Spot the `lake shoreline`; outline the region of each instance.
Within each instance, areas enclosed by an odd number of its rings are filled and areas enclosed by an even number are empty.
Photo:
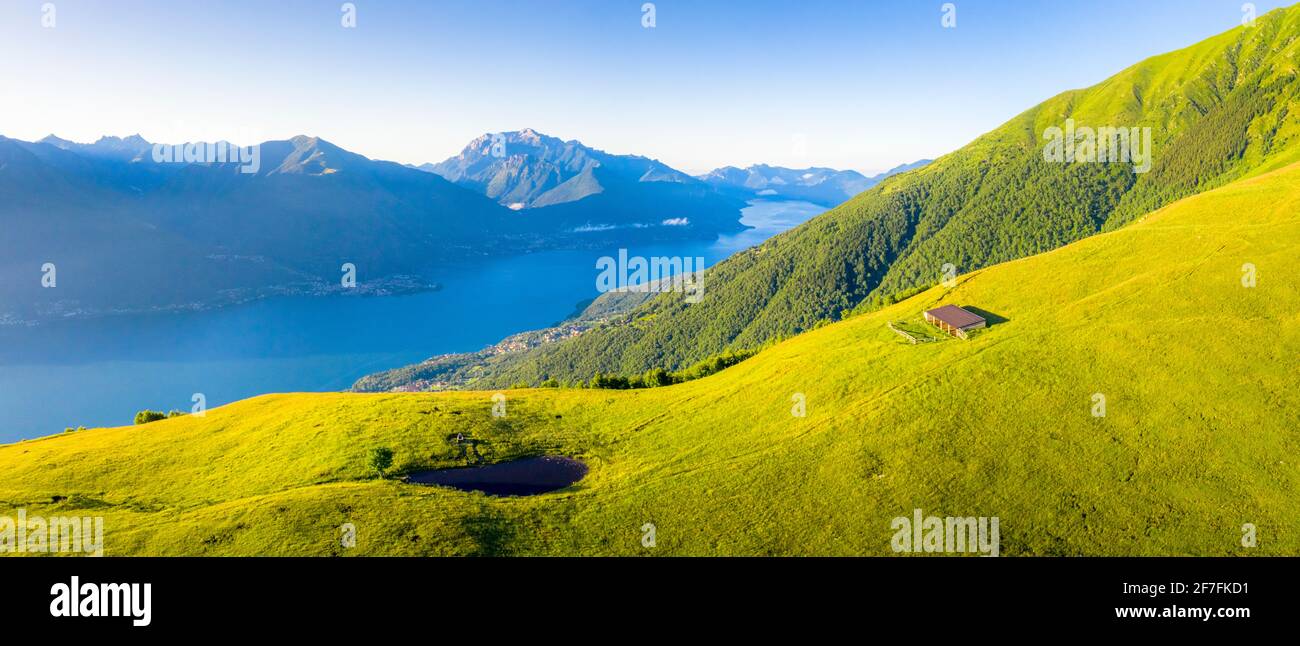
[[[587,249],[549,250],[471,264],[449,263],[429,279],[438,289],[376,298],[337,295],[272,297],[216,309],[52,321],[41,325],[0,327],[0,443],[59,433],[65,428],[129,425],[138,410],[190,410],[192,395],[202,392],[209,408],[272,392],[343,392],[367,375],[414,364],[445,354],[480,352],[516,335],[544,330],[569,321],[577,305],[598,297],[596,260],[623,246],[642,256],[703,256],[710,265],[825,211],[823,207],[807,203],[755,201],[745,210],[745,230],[704,241],[620,245],[616,242]]]

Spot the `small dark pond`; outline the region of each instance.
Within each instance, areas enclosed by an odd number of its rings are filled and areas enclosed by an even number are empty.
[[[559,456],[544,456],[521,459],[479,467],[455,468],[419,472],[408,475],[406,480],[414,484],[447,486],[464,491],[478,491],[497,496],[523,496],[540,494],[565,488],[581,480],[588,473],[588,467],[582,462],[571,458]]]

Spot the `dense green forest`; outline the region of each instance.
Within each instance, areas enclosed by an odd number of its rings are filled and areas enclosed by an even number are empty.
[[[804,225],[727,259],[708,271],[703,301],[691,305],[678,293],[663,294],[576,337],[457,368],[463,385],[484,388],[545,381],[584,382],[596,375],[639,375],[656,368],[673,371],[723,352],[755,348],[772,339],[804,332],[817,324],[881,306],[944,278],[947,265],[958,274],[1047,251],[1125,224],[1168,203],[1297,160],[1300,125],[1292,109],[1298,101],[1296,34],[1300,32],[1300,11],[1278,12],[1260,18],[1255,27],[1242,27],[1183,50],[1148,59],[1095,86],[1058,95],[926,167],[894,177]],[[1069,120],[1088,127],[1150,128],[1153,146],[1150,171],[1137,173],[1133,163],[1053,163],[1044,159],[1044,132]],[[421,365],[364,378],[358,389],[384,389],[407,383],[421,373]]]

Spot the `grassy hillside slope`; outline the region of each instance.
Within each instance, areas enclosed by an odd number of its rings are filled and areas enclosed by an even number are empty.
[[[1300,434],[1295,360],[1300,348],[1300,293],[1293,254],[1300,241],[1300,168],[1298,164],[1179,202],[1118,231],[1098,235],[1055,251],[964,275],[955,289],[934,288],[901,303],[803,334],[718,375],[675,386],[639,391],[509,390],[506,418],[492,418],[490,392],[422,394],[309,394],[263,396],[210,411],[205,418],[177,418],[143,426],[83,431],[0,447],[0,516],[22,507],[33,515],[104,515],[107,554],[449,555],[454,554],[890,554],[891,519],[919,509],[940,516],[998,516],[1003,555],[1118,554],[1300,554]],[[551,452],[581,457],[592,469],[582,482],[561,492],[526,498],[499,498],[370,478],[365,452],[379,444],[395,448],[397,471],[459,464],[447,437],[459,432],[486,442],[492,461]],[[969,304],[995,315],[993,326],[972,340],[908,345],[885,326],[941,303]],[[357,548],[339,548],[339,526],[356,524]],[[1258,526],[1259,547],[1240,547],[1242,524]],[[657,547],[641,546],[643,524],[657,526]],[[790,415],[794,393],[806,395],[807,417]],[[1242,266],[1257,267],[1257,287],[1242,286]],[[1106,396],[1106,417],[1093,417],[1094,393]]]
[[[1238,28],[1193,46],[1146,60],[1093,87],[1066,92],[1029,110],[963,148],[923,168],[893,178],[804,225],[726,260],[708,272],[702,302],[688,305],[681,294],[662,294],[618,321],[572,339],[486,362],[472,387],[493,388],[524,382],[588,380],[596,373],[637,375],[651,368],[679,369],[722,351],[758,347],[769,340],[812,329],[819,321],[839,319],[844,311],[869,309],[942,280],[945,264],[961,273],[1047,251],[1106,230],[1113,230],[1164,204],[1300,160],[1300,43],[1300,7],[1263,15],[1255,27]],[[1149,172],[1135,173],[1133,164],[1045,163],[1043,133],[1050,127],[1064,128],[1068,118],[1086,127],[1151,128],[1152,162]],[[417,366],[358,381],[358,389],[379,390],[421,375]]]

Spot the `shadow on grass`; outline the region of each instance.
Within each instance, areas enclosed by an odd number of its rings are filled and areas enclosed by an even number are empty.
[[[962,308],[985,319],[989,328],[1009,321],[1009,319],[999,315],[977,307],[967,305],[963,305]]]

